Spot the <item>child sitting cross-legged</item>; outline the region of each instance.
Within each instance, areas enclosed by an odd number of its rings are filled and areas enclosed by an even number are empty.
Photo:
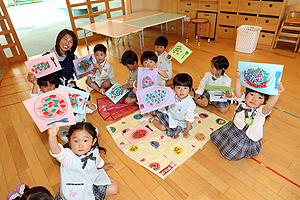
[[[55,124],[49,130],[49,144],[51,155],[61,162],[60,171],[60,188],[57,192],[55,199],[94,200],[101,200],[108,196],[116,194],[118,190],[118,186],[117,182],[108,176],[105,171],[113,167],[114,163],[105,163],[101,157],[99,151],[102,150],[106,152],[104,148],[99,146],[97,139],[97,134],[94,126],[89,123],[80,122],[70,127],[68,138],[68,144],[65,149],[61,144],[58,143],[57,138],[58,129]]]
[[[166,131],[167,136],[174,138],[178,137],[179,133],[183,131],[183,137],[186,138],[190,137],[189,131],[194,120],[195,113],[194,113],[196,106],[192,98],[189,94],[192,88],[193,81],[190,75],[184,73],[180,73],[175,76],[173,80],[173,84],[175,96],[176,103],[155,111],[157,116],[159,120],[155,119],[152,115],[148,115],[140,119],[140,122],[146,122],[144,121],[152,122],[158,129],[162,131]]]
[[[56,85],[55,76],[53,74],[49,74],[49,75],[44,76],[34,80],[33,82],[33,86],[32,90],[29,94],[31,98],[39,95],[46,92],[51,91],[55,89],[55,83]],[[40,91],[37,90],[41,89],[40,90]]]
[[[97,62],[94,66],[96,68],[96,72],[94,74],[90,74],[87,76],[86,83],[88,85],[88,89],[91,90],[93,89],[99,92],[103,95],[105,95],[105,91],[110,88],[114,83],[115,85],[115,78],[112,66],[107,62],[106,54],[107,48],[102,44],[97,44],[94,48],[94,56]]]

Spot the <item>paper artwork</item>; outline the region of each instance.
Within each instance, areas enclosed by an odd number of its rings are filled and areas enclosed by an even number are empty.
[[[29,72],[31,72],[38,78],[42,77],[57,71],[61,70],[61,66],[54,52],[51,53],[25,62],[25,64]]]
[[[116,83],[107,91],[106,91],[105,95],[112,101],[116,104],[121,98],[129,92],[129,90],[125,88],[124,89],[120,83]]]
[[[82,91],[77,89],[72,88],[60,85],[59,84],[59,88],[67,88],[69,99],[74,113],[84,114],[86,107],[86,102],[88,99],[90,94],[87,92]]]
[[[173,90],[172,89],[168,87],[158,86],[152,86],[141,90],[137,90],[137,97],[141,114],[142,114],[162,108],[175,103],[175,99],[174,97]]]
[[[139,67],[138,70],[138,77],[137,88],[138,90],[157,85],[158,68],[154,68],[152,71],[148,68],[143,68]]]
[[[62,126],[71,125],[76,123],[72,108],[69,100],[68,93],[66,88],[60,88],[40,95],[29,99],[22,102],[26,108],[38,127],[41,132],[46,130],[51,127],[54,123],[58,126]]]
[[[127,140],[129,142],[132,144],[135,144],[147,138],[156,133],[148,124],[142,124],[138,126],[137,127],[130,130],[126,130],[126,129],[122,132],[126,132],[123,135]]]
[[[91,54],[77,59],[75,60],[73,60],[76,75],[79,76],[94,69],[93,63],[94,65],[96,62],[93,56],[93,54]]]
[[[168,54],[169,54],[181,64],[183,63],[192,52],[190,49],[181,43],[179,42],[177,42],[175,46]]]
[[[278,94],[277,85],[281,80],[284,65],[270,64],[261,63],[245,62],[239,61],[238,64],[238,68],[241,74],[240,81],[241,79],[241,84],[246,87],[248,87],[256,91],[271,95],[276,95]]]
[[[234,88],[225,86],[213,85],[205,85],[207,86],[203,89],[206,90],[210,90],[223,91],[221,92],[226,93],[226,91],[233,92],[234,90]]]

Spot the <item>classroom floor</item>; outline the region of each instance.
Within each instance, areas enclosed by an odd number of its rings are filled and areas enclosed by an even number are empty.
[[[193,52],[189,58],[181,64],[173,59],[173,74],[184,72],[190,74],[194,80],[193,87],[197,88],[205,72],[210,71],[210,61],[214,56],[223,55],[229,59],[230,66],[226,73],[232,80],[232,87],[235,85],[235,72],[238,61],[247,61],[280,64],[285,64],[282,80],[285,89],[278,101],[269,118],[264,125],[264,135],[260,154],[255,157],[262,165],[251,159],[243,159],[239,161],[229,161],[224,158],[214,144],[210,141],[168,177],[163,180],[138,164],[127,156],[119,149],[110,135],[104,127],[113,121],[104,121],[97,112],[88,115],[87,120],[100,129],[99,144],[107,149],[107,154],[102,154],[104,161],[115,163],[114,168],[106,172],[119,183],[119,190],[118,194],[105,199],[140,199],[145,200],[154,199],[171,200],[214,199],[218,200],[223,199],[241,200],[246,199],[267,199],[271,200],[278,199],[293,200],[300,199],[300,117],[300,96],[299,92],[300,88],[299,70],[300,54],[293,53],[293,48],[285,50],[279,49],[268,50],[256,49],[251,55],[234,51],[235,44],[233,40],[219,39],[208,44],[206,39],[201,39],[201,46],[197,47],[197,42],[190,39],[187,45]],[[32,85],[26,81],[27,70],[24,63],[18,63],[3,71],[0,93],[0,138],[1,142],[0,155],[0,199],[5,199],[6,194],[15,188],[20,181],[32,186],[43,185],[54,195],[59,187],[60,178],[59,173],[59,164],[50,156],[47,132],[40,133],[21,101],[28,99]],[[113,67],[115,74],[116,82],[123,84],[128,78],[128,70],[118,62],[117,46],[115,40],[107,44],[104,39],[90,44],[103,43],[108,47],[108,61]],[[145,31],[145,50],[154,50],[154,40],[161,34],[159,29],[151,28]],[[228,112],[224,114],[219,113],[215,107],[209,105],[206,109],[227,120],[232,120],[235,105],[230,105]],[[120,47],[121,53],[129,49],[134,50],[140,58],[138,38],[130,37],[131,47],[125,46]],[[173,34],[162,34],[168,38],[170,48],[179,41],[185,44],[185,39]],[[86,49],[85,45],[79,45],[76,52],[79,57],[93,53]],[[98,92],[92,91],[91,96],[93,102],[102,97]],[[77,83],[82,88],[86,88],[84,77]]]

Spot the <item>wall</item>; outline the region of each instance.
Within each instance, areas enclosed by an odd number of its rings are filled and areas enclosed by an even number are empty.
[[[143,10],[155,10],[160,11],[161,7],[160,6],[160,0],[131,0],[132,12],[135,12]]]

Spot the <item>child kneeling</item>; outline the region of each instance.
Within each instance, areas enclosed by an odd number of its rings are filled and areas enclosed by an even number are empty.
[[[190,137],[189,131],[194,120],[194,113],[196,106],[193,99],[189,94],[192,88],[193,81],[190,75],[184,73],[180,73],[175,76],[173,82],[176,103],[161,109],[155,111],[157,116],[159,120],[155,119],[152,115],[148,115],[140,119],[140,122],[148,121],[153,123],[156,127],[162,131],[166,131],[168,137],[177,138],[179,134],[183,129],[183,137],[186,138]]]

